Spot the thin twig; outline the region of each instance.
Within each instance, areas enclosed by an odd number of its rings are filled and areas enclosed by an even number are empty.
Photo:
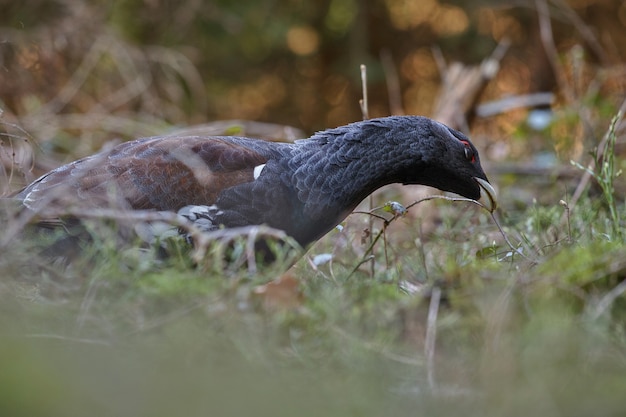
[[[372,212],[383,208],[384,206],[372,208],[369,212],[359,211],[355,211],[351,214],[366,214],[372,219],[377,218],[383,220],[383,226],[374,239],[370,234],[370,243],[363,256],[360,262],[353,268],[348,277],[352,276],[358,269],[362,265],[370,259],[374,259],[372,255],[368,256],[373,250],[373,248],[380,238],[385,235],[386,228],[394,221],[398,218],[404,216],[399,213],[388,219]],[[405,207],[405,213],[411,208],[416,205],[429,200],[437,199],[441,199],[449,201],[458,201],[469,202],[479,206],[488,211],[490,210],[478,201],[462,197],[451,197],[440,195],[430,195],[417,200],[413,202]],[[538,263],[524,254],[519,247],[514,246],[503,229],[494,212],[490,212],[491,218],[496,225],[505,242],[511,251],[534,264]]]
[[[537,93],[518,95],[504,98],[480,104],[476,108],[476,115],[480,117],[489,117],[505,113],[514,109],[532,107],[552,104],[554,100],[554,94],[550,92],[540,92],[542,93]]]
[[[539,23],[540,37],[547,57],[560,90],[565,96],[567,101],[571,103],[574,101],[574,95],[569,87],[564,75],[565,73],[559,60],[558,51],[554,41],[551,23],[551,18],[548,5],[546,0],[535,0],[535,5],[537,10]]]
[[[362,64],[360,66],[360,74],[362,86],[362,98],[359,102],[361,108],[363,121],[369,119],[369,112],[367,88],[367,69],[366,65]],[[373,220],[370,216],[368,226],[369,232],[370,246],[373,246],[372,240]],[[370,273],[373,278],[375,271],[375,259],[374,257],[371,258]],[[374,204],[374,199],[371,193],[368,198],[369,205],[370,211]]]
[[[375,258],[371,253],[375,245],[383,234],[384,234],[385,230],[389,223],[388,221],[385,221],[383,227],[377,234],[374,239],[370,233],[370,243],[364,253],[362,259],[352,270],[348,275],[347,278],[350,278],[357,271],[360,266],[364,264],[368,261],[372,261],[373,265]],[[372,265],[370,272],[372,277],[374,273]]]
[[[356,210],[351,213],[352,214],[364,214],[378,219],[384,222],[389,220],[387,218],[381,215],[374,213],[374,211],[382,209],[382,207],[381,206],[370,209],[370,211],[364,211]]]
[[[568,237],[567,239],[568,243],[572,243],[572,238],[570,214],[570,208],[568,202],[568,197],[567,192],[566,190],[565,200],[560,200],[559,203],[564,209],[567,222]]]
[[[491,213],[491,216],[493,220],[500,232],[503,237],[503,238],[511,250],[519,255],[524,258],[534,263],[538,263],[528,257],[518,248],[513,245],[509,240],[506,234],[502,228],[499,222],[495,216],[495,213]]]
[[[419,199],[405,207],[407,210],[416,205],[424,201],[435,199],[443,199],[449,201],[463,201],[472,203],[481,207],[488,211],[490,210],[478,201],[462,197],[449,197],[441,195],[432,195]],[[511,250],[528,260],[532,260],[525,255],[523,253],[520,249],[515,247],[510,241],[501,226],[495,215],[495,212],[490,212],[491,217],[498,228],[508,246],[509,246]]]
[[[360,267],[362,265],[375,258],[374,257],[373,255],[366,256],[366,254],[362,259],[351,271],[347,276],[346,279],[348,279],[352,277]]]
[[[402,99],[401,94],[400,83],[397,70],[390,51],[388,48],[383,48],[380,53],[380,57],[386,81],[390,112],[393,115],[404,115],[404,110],[402,104]]]
[[[363,120],[369,119],[368,97],[367,90],[367,69],[366,65],[362,64],[360,66],[360,70],[362,86],[362,98],[359,102],[361,108]]]

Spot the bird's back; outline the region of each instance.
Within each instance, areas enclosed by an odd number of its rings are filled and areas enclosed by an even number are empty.
[[[255,169],[281,154],[282,145],[253,139],[230,137],[170,137],[166,136],[141,139],[121,144],[109,150],[76,161],[56,169],[41,177],[14,196],[31,209],[53,212],[73,207],[77,208],[110,207],[117,208],[167,210],[175,211],[187,205],[213,205],[222,191],[231,187],[254,180]]]

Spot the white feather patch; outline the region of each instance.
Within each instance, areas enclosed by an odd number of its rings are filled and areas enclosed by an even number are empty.
[[[255,167],[254,168],[253,173],[253,177],[256,181],[261,174],[265,166],[265,164],[262,164]]]

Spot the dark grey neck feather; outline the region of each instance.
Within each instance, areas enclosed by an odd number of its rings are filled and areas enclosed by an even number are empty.
[[[409,125],[394,122],[393,118],[387,118],[383,121],[378,119],[357,123],[318,133],[309,139],[296,143],[299,150],[290,162],[299,199],[305,203],[304,212],[313,219],[327,216],[346,215],[363,199],[381,186],[396,182],[405,182],[407,170],[418,171],[423,164],[420,157],[424,147],[421,139],[429,136],[431,120],[424,118],[417,118],[416,123]],[[332,213],[338,210],[345,211],[348,208],[348,213]]]

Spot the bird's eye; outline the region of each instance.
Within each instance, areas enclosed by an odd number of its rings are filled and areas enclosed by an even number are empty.
[[[465,155],[466,159],[470,161],[470,162],[474,162],[475,159],[472,151],[470,148],[466,147],[464,150]]]
[[[472,163],[476,162],[476,158],[473,149],[472,149],[467,141],[463,141],[461,142],[465,145],[464,152],[465,158]]]

